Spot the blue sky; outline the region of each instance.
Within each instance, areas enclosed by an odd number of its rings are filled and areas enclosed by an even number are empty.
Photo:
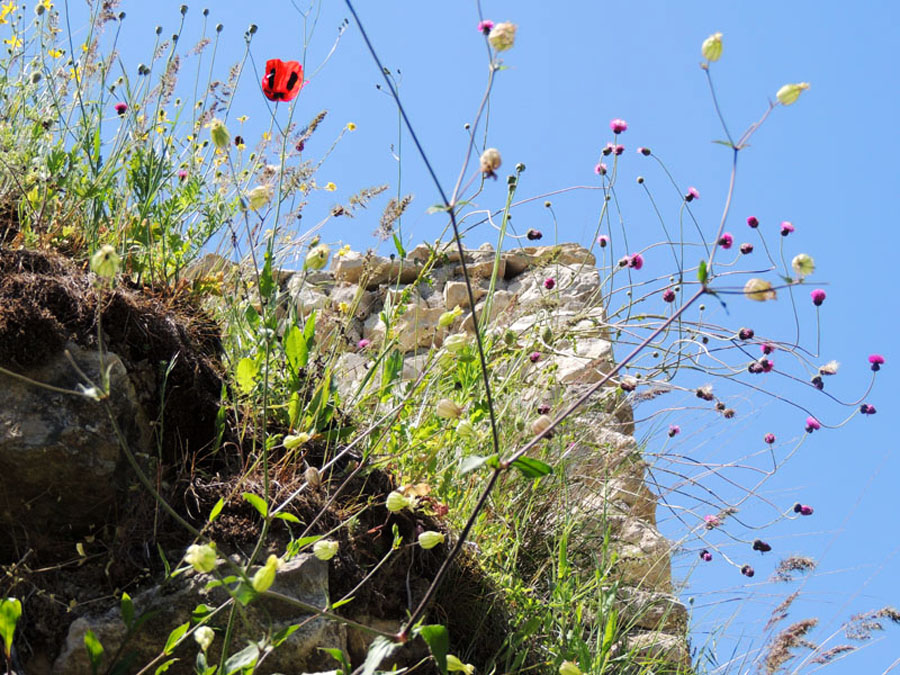
[[[793,107],[777,109],[742,154],[729,229],[740,242],[750,237],[743,218],[755,214],[778,246],[777,223],[790,219],[798,229],[784,244],[788,257],[801,251],[814,255],[818,268],[811,280],[829,293],[822,310],[822,359],[841,361],[842,371],[827,382],[829,390],[851,399],[868,384],[867,355],[879,351],[888,361],[869,400],[880,414],[812,435],[780,473],[763,488],[765,497],[786,508],[796,500],[815,505],[814,517],[776,525],[762,535],[776,550],[764,558],[720,538],[723,552],[755,565],[758,574],[750,583],[718,557],[692,573],[682,596],[695,598],[695,646],[716,634],[720,662],[757,645],[770,610],[798,585],[766,584],[778,554],[795,553],[818,559],[819,570],[805,583],[788,620],[818,616],[823,623],[813,638],[825,639],[852,613],[900,603],[895,490],[900,468],[891,421],[900,393],[892,371],[899,356],[896,282],[898,157],[900,4],[885,1],[860,4],[829,2],[519,2],[483,0],[484,17],[519,24],[517,45],[505,55],[491,101],[488,144],[503,151],[502,178],[479,195],[480,208],[503,207],[506,170],[525,162],[519,197],[532,197],[570,186],[599,184],[592,170],[610,134],[607,122],[615,116],[629,121],[619,165],[618,196],[630,242],[639,247],[660,239],[659,226],[633,178],[645,174],[668,224],[676,224],[680,203],[653,162],[634,153],[638,145],[653,148],[681,186],[696,185],[702,198],[691,206],[707,237],[713,237],[727,192],[730,152],[712,141],[723,137],[700,65],[700,42],[716,30],[724,33],[724,54],[713,70],[722,109],[734,135],[757,119],[782,83],[808,81],[812,86]],[[412,121],[446,189],[454,183],[465,148],[464,123],[472,119],[486,82],[487,62],[475,2],[359,1],[358,11],[386,67],[399,71],[400,92]],[[304,223],[311,226],[334,202],[366,186],[389,183],[416,197],[402,224],[407,245],[437,237],[445,223],[425,210],[439,199],[405,133],[398,137],[396,109],[375,84],[382,82],[352,22],[330,60],[313,76],[298,98],[296,119],[305,121],[324,108],[330,115],[308,147],[311,156],[324,152],[348,121],[359,126],[337,146],[318,176],[337,183],[337,192],[310,203]],[[723,463],[758,451],[765,430],[779,435],[778,452],[787,453],[801,433],[805,414],[768,399],[734,391],[739,418],[727,427],[701,415],[678,413],[665,420],[683,426],[677,444],[665,446],[658,419],[640,428],[650,452],[674,452]],[[210,24],[223,23],[219,73],[240,56],[247,24],[259,25],[252,51],[258,69],[269,58],[301,58],[302,19],[287,0],[259,0],[253,3],[210,3]],[[132,70],[149,58],[156,23],[168,34],[178,27],[180,1],[125,2],[121,60]],[[575,191],[553,197],[558,241],[590,242],[602,203],[597,192]],[[736,296],[729,300],[730,317],[713,315],[731,325],[754,325],[760,335],[792,336],[793,320],[783,295],[778,305],[754,305]],[[900,655],[900,626],[855,655],[830,667],[836,673],[883,673]],[[374,248],[379,205],[353,219],[330,220],[321,231],[324,240]],[[307,54],[307,73],[313,73],[330,50],[346,12],[342,2],[324,2]],[[237,94],[234,111],[262,125],[269,114],[254,78],[249,75]],[[512,223],[520,233],[533,226],[544,231],[550,244],[555,225],[541,198],[515,211]],[[805,343],[815,345],[815,313],[803,287],[796,292]],[[187,51],[199,33],[201,5],[190,4],[183,47]],[[687,541],[685,554],[675,558],[675,574],[683,578],[694,566],[697,542]],[[837,408],[802,394],[828,424],[841,418]],[[684,533],[683,524],[661,508],[660,526],[674,538]],[[469,236],[472,244],[494,240],[493,231],[478,229]],[[751,505],[743,516],[760,523],[768,513]],[[648,253],[647,268],[658,274],[666,262]],[[760,381],[780,393],[785,384],[773,377]]]

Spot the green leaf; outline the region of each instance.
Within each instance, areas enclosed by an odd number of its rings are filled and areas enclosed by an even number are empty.
[[[157,542],[157,551],[164,566],[165,574],[168,578],[171,574],[171,567],[160,544]]]
[[[162,673],[167,672],[171,665],[175,663],[180,660],[177,658],[171,658],[163,663],[154,671],[154,675],[159,675]]]
[[[601,652],[605,654],[608,652],[611,647],[616,636],[617,622],[617,611],[612,609],[607,618]]]
[[[0,636],[3,640],[5,653],[8,659],[11,653],[11,648],[17,623],[21,615],[21,603],[17,598],[9,597],[0,602]]]
[[[259,656],[259,647],[255,644],[251,643],[248,647],[234,654],[226,661],[224,666],[225,674],[229,675],[249,667],[255,666]]]
[[[127,592],[123,592],[120,603],[120,608],[124,624],[125,624],[126,628],[131,629],[134,621],[134,606],[131,598]]]
[[[203,603],[196,606],[192,611],[191,616],[191,620],[196,623],[198,623],[211,614],[214,608],[211,607]]]
[[[211,510],[208,518],[208,522],[211,523],[218,517],[222,510],[224,506],[224,500],[221,496]]]
[[[242,393],[247,394],[253,391],[256,383],[256,378],[259,371],[259,367],[255,360],[245,357],[238,363],[236,371],[236,379],[238,386]]]
[[[272,646],[277,648],[279,646],[292,634],[300,628],[300,624],[292,624],[276,632],[272,637]]]
[[[402,242],[398,235],[395,232],[393,235],[393,242],[397,251],[399,258],[402,259],[406,257],[406,251],[402,244]]]
[[[416,631],[426,641],[438,667],[443,675],[447,675],[447,655],[450,646],[449,637],[449,632],[444,625],[426,625],[419,627]]]
[[[340,663],[342,672],[346,675],[350,673],[351,669],[349,661],[343,650],[336,648],[329,648],[319,647],[318,650],[325,652]]]
[[[265,263],[259,278],[259,288],[261,296],[265,298],[269,298],[274,290],[275,288],[275,284],[272,272],[272,267],[271,254],[267,251],[265,255]]]
[[[697,276],[701,284],[706,284],[708,277],[707,264],[705,260],[701,260],[698,267],[698,272]]]
[[[395,652],[401,645],[383,636],[377,636],[370,645],[362,670],[362,675],[373,675],[382,661]]]
[[[246,606],[256,598],[258,594],[250,584],[242,583],[234,590],[234,597],[244,606]]]
[[[308,346],[307,341],[299,327],[294,324],[288,332],[283,341],[286,357],[289,364],[295,374],[299,374],[308,362]]]
[[[166,642],[163,653],[167,655],[172,653],[175,648],[190,626],[190,622],[185,622],[171,631]]]
[[[265,501],[260,497],[252,493],[243,493],[242,497],[253,506],[260,513],[263,518],[266,518],[268,514],[268,507]]]
[[[529,478],[539,478],[552,473],[552,467],[545,463],[535,459],[526,457],[520,457],[511,464],[516,468],[525,476]]]
[[[99,668],[104,650],[100,642],[92,630],[88,630],[84,636],[84,643],[91,664],[92,672],[96,674]]]
[[[451,208],[447,205],[443,204],[436,204],[431,206],[426,209],[426,214],[429,215],[436,213],[444,212],[448,212]]]
[[[292,428],[296,427],[303,409],[303,408],[299,393],[295,391],[295,392],[291,394],[288,405],[288,411],[290,426]]]
[[[315,330],[316,311],[314,309],[309,316],[304,326],[303,333],[304,338],[307,340],[307,348],[311,347],[313,342]]]
[[[341,600],[334,603],[330,608],[331,610],[335,610],[344,605],[351,603],[355,598],[355,596],[351,596]]]
[[[293,514],[288,512],[280,512],[273,517],[289,522],[300,525],[304,524],[299,518]]]

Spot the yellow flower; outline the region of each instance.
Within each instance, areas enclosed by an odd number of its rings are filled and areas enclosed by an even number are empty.
[[[16,35],[14,35],[9,38],[4,40],[4,43],[10,45],[11,49],[15,49],[19,48],[23,45],[23,41]]]
[[[239,117],[238,116],[237,121],[242,124],[246,122],[248,120],[248,116],[247,115],[243,115]]]
[[[264,141],[270,141],[272,136],[270,132],[264,132],[262,135],[262,137]]]
[[[324,189],[327,191],[332,191],[330,192],[336,191],[336,187],[335,183],[331,182],[328,182],[325,187]]]
[[[349,122],[346,126],[347,130],[352,132],[352,131],[356,130],[357,126],[354,122]]]
[[[11,0],[5,3],[0,8],[0,23],[8,23],[8,20],[6,18],[9,14],[16,10],[17,6],[15,0]]]
[[[51,49],[46,53],[52,58],[58,58],[62,56],[63,56],[64,52],[63,50],[57,49]]]
[[[339,257],[343,257],[352,251],[351,250],[350,244],[345,245],[339,249],[336,255]]]
[[[350,308],[349,304],[346,302],[340,302],[338,306],[339,311],[343,314],[347,314],[349,312]]]

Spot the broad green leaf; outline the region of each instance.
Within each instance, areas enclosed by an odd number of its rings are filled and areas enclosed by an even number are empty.
[[[191,616],[192,621],[199,622],[211,614],[214,608],[211,607],[205,604],[201,603],[196,606],[192,611]]]
[[[307,341],[307,348],[311,347],[315,331],[315,322],[317,313],[316,311],[312,311],[304,325],[303,334]]]
[[[208,522],[212,523],[220,514],[224,506],[224,500],[221,496],[211,510],[208,518]]]
[[[91,664],[92,672],[96,674],[99,668],[104,650],[99,640],[91,629],[84,634],[84,643]]]
[[[242,497],[253,506],[260,513],[263,518],[266,518],[268,514],[268,507],[265,501],[260,497],[252,493],[243,493]]]
[[[177,658],[171,658],[163,663],[154,671],[154,675],[160,675],[160,674],[168,671],[171,665],[175,663],[180,660]]]
[[[276,632],[272,637],[272,646],[277,648],[279,646],[291,635],[300,628],[300,624],[292,624]]]
[[[281,519],[295,524],[302,525],[302,521],[296,516],[288,512],[280,512],[274,516],[276,518]]]
[[[259,285],[260,295],[265,298],[271,297],[271,295],[275,288],[275,284],[272,272],[272,265],[271,254],[267,251],[265,255],[265,263],[259,278]]]
[[[535,459],[526,457],[520,457],[511,464],[520,471],[525,476],[531,478],[538,478],[552,473],[552,467],[545,463]]]
[[[259,371],[259,367],[255,360],[245,357],[238,363],[236,371],[236,379],[238,386],[242,393],[247,394],[253,391],[256,383],[256,379]]]
[[[260,654],[258,645],[251,643],[248,647],[232,655],[225,663],[224,669],[226,675],[231,675],[246,668],[255,666]]]
[[[251,602],[259,595],[250,584],[241,583],[234,592],[235,598],[244,606],[248,605]]]
[[[339,662],[341,666],[341,670],[345,675],[349,675],[351,668],[349,661],[343,650],[336,648],[329,648],[319,647],[318,649],[326,653]]]
[[[406,257],[406,251],[402,244],[400,237],[395,233],[393,235],[393,242],[397,251],[399,258],[402,259]]]
[[[288,332],[283,341],[286,357],[290,366],[295,373],[299,374],[308,362],[308,346],[307,341],[299,327],[294,324]]]
[[[301,413],[303,412],[303,408],[299,393],[295,391],[295,392],[291,394],[288,405],[288,411],[290,426],[291,428],[295,428],[300,418]]]
[[[706,284],[708,277],[707,264],[705,260],[701,260],[698,267],[698,272],[697,276],[701,284]]]
[[[611,647],[616,636],[617,622],[617,611],[612,609],[607,618],[601,652],[604,653],[608,652]]]
[[[444,625],[425,625],[418,628],[416,632],[423,638],[428,645],[438,667],[443,674],[447,675],[447,656],[450,644],[449,639],[449,632]]]
[[[395,652],[401,645],[383,636],[377,636],[370,645],[362,670],[362,675],[373,675],[378,668],[382,661]]]
[[[171,631],[166,642],[163,652],[167,655],[172,653],[175,648],[190,626],[190,622],[185,622]]]
[[[134,606],[131,598],[127,592],[123,592],[120,603],[120,608],[124,624],[125,624],[126,628],[131,629],[134,621]]]
[[[9,596],[0,602],[0,636],[3,640],[5,653],[9,658],[13,639],[17,623],[21,615],[21,602],[17,599]]]

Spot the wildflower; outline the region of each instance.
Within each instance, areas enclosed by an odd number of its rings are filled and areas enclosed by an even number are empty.
[[[680,433],[681,430],[679,426],[672,424],[674,425],[670,425],[668,431],[668,435],[670,438],[675,436]]]
[[[724,249],[730,249],[733,244],[733,237],[729,232],[724,232],[720,238],[718,242],[720,246]]]
[[[809,83],[801,82],[802,83],[787,84],[781,87],[776,94],[776,97],[779,103],[783,105],[789,105],[794,103],[799,97],[801,93],[810,87]]]
[[[754,569],[750,565],[746,564],[741,568],[741,574],[748,577],[753,577],[755,573]]]
[[[533,351],[529,356],[529,360],[533,363],[536,363],[541,357],[541,352],[537,351]]]
[[[541,230],[529,229],[526,234],[526,238],[530,241],[539,240],[543,237]]]
[[[691,186],[688,190],[684,197],[686,202],[691,202],[692,200],[701,198],[699,192],[695,187]]]
[[[762,369],[762,373],[767,373],[772,371],[774,367],[774,363],[771,360],[763,358],[764,359],[760,359],[759,363]]]
[[[532,431],[535,435],[539,435],[543,433],[552,426],[553,421],[548,415],[544,414],[536,418],[532,423],[531,427]]]
[[[282,443],[285,448],[289,450],[299,447],[307,443],[312,437],[308,432],[301,432],[294,435],[286,435],[283,440]]]
[[[456,430],[457,433],[465,438],[475,438],[477,434],[473,424],[468,419],[461,419],[457,425]]]
[[[462,413],[462,407],[449,398],[443,398],[437,402],[435,411],[438,417],[445,419],[457,419]]]
[[[493,26],[489,32],[488,39],[492,47],[499,52],[507,50],[513,47],[514,45],[517,26],[510,22],[501,22]]]
[[[327,244],[319,244],[310,250],[306,257],[304,267],[309,270],[321,270],[327,262],[330,253],[330,249]]]
[[[353,122],[349,122],[346,126],[346,129],[351,132],[355,131],[357,129],[357,125]]]
[[[759,223],[758,219],[753,216],[751,216],[747,218],[746,222],[749,227],[754,229],[758,227]]]
[[[414,500],[405,496],[400,492],[395,490],[389,494],[386,500],[386,507],[390,512],[395,513],[405,509],[414,507]]]
[[[774,434],[772,433],[767,433],[764,437],[764,442],[770,445],[775,443],[776,438]]]
[[[601,235],[596,239],[597,243],[601,248],[605,248],[609,243],[609,237],[605,235]]]
[[[723,47],[722,42],[722,32],[718,32],[711,35],[703,41],[701,48],[701,52],[704,58],[711,62],[717,61],[721,56]]]
[[[813,431],[821,429],[821,425],[819,421],[813,416],[809,416],[806,420],[806,425],[805,429],[807,433],[812,433]]]
[[[634,269],[639,270],[642,268],[644,261],[641,255],[636,253],[630,256],[629,259],[628,266]]]
[[[610,127],[614,134],[618,134],[623,132],[627,130],[628,126],[627,122],[621,119],[617,118],[610,121]]]
[[[796,503],[793,507],[794,512],[804,516],[808,516],[813,514],[814,510],[812,506]]]
[[[814,305],[820,307],[826,298],[826,292],[822,289],[815,289],[810,292],[810,296]]]
[[[644,156],[649,156],[651,155],[651,151],[649,148],[645,147],[639,147],[636,151]]]
[[[595,174],[600,175],[606,175],[608,169],[606,164],[602,162],[595,164],[594,170]]]
[[[865,415],[872,415],[877,413],[876,408],[872,405],[864,403],[860,407],[860,412]]]
[[[721,525],[721,520],[715,515],[708,514],[704,516],[705,525],[706,529],[713,529]]]
[[[752,328],[748,328],[744,327],[739,330],[738,335],[739,339],[744,340],[749,340],[753,338],[755,334],[754,330]]]
[[[613,149],[614,155],[619,156],[623,154],[626,148],[622,145],[616,145]]]
[[[336,554],[339,547],[339,543],[331,540],[318,540],[313,547],[313,553],[318,560],[327,561],[333,558]]]
[[[773,300],[777,298],[777,293],[772,287],[771,283],[762,279],[756,278],[752,278],[746,282],[743,291],[746,297],[751,300],[762,302],[769,300]]]
[[[456,333],[458,334],[451,335],[444,339],[443,345],[450,353],[460,353],[467,347],[470,342],[470,337],[465,333]]]
[[[475,671],[475,666],[471,664],[463,664],[459,658],[452,654],[447,654],[446,661],[447,659],[447,670],[451,672],[461,672],[465,675],[474,675]]]
[[[782,236],[787,236],[795,231],[794,227],[790,221],[783,221],[780,226],[780,232]]]
[[[363,350],[370,346],[371,342],[369,339],[363,338],[364,339],[360,339],[357,343],[357,348],[361,350]]]
[[[183,169],[179,169],[177,173],[177,178],[178,176],[179,180],[183,182],[187,177],[187,171]]]
[[[438,326],[442,328],[449,327],[458,317],[462,315],[463,310],[457,305],[451,310],[442,313],[438,320]]]
[[[768,355],[772,353],[776,350],[776,345],[767,342],[760,345],[761,350],[764,355]]]
[[[604,156],[608,156],[613,153],[616,147],[617,146],[613,142],[608,142],[601,152]]]
[[[708,401],[712,401],[714,398],[712,385],[708,384],[703,386],[696,389],[695,393],[697,397],[703,400]]]
[[[483,20],[478,23],[478,31],[484,34],[484,35],[488,35],[494,26],[494,22],[490,20]]]
[[[835,359],[819,367],[819,375],[833,375],[837,373],[840,365]]]
[[[883,356],[879,354],[871,354],[868,358],[869,362],[871,365],[871,370],[876,372],[880,370],[880,366],[884,364],[885,360]]]
[[[119,102],[114,105],[115,112],[120,116],[124,116],[128,109],[128,105],[123,102]]]
[[[210,129],[210,136],[215,146],[219,149],[225,149],[229,145],[230,135],[224,123],[220,120],[216,118],[211,121],[208,125]]]
[[[200,647],[203,652],[206,652],[213,641],[215,636],[214,630],[207,626],[200,626],[195,630],[193,635],[194,639]]]
[[[304,86],[302,65],[296,61],[290,61],[284,62],[279,59],[269,59],[266,63],[266,72],[261,81],[262,90],[267,99],[271,101],[292,101]]]
[[[552,278],[546,278],[543,283],[544,288],[548,290],[552,290],[555,287],[556,283],[554,279]]]
[[[198,572],[207,573],[212,571],[217,565],[216,551],[213,544],[193,544],[187,548],[184,558],[185,562],[190,565]]]
[[[699,556],[702,561],[706,562],[710,562],[712,559],[712,554],[707,550],[705,549],[700,552]]]
[[[17,35],[12,35],[11,37],[3,40],[5,44],[9,45],[12,50],[22,47],[23,43],[22,39]]]
[[[771,546],[767,543],[759,539],[755,539],[752,545],[752,549],[763,553],[771,551]]]
[[[445,539],[445,535],[435,531],[425,531],[418,535],[418,543],[421,548],[426,550],[431,549],[443,543]]]
[[[338,257],[343,258],[351,252],[351,248],[350,244],[346,244],[340,248],[336,254]]]
[[[328,182],[324,188],[327,191],[333,192],[337,190],[336,185],[334,182]]]
[[[674,302],[676,298],[675,291],[671,288],[667,288],[664,292],[662,296],[663,300],[668,303]]]
[[[92,257],[90,263],[92,271],[99,276],[110,279],[108,278],[114,278],[119,269],[120,259],[114,248],[107,244],[100,247]]]
[[[745,242],[740,245],[740,252],[745,255],[752,253],[755,247],[750,243]]]
[[[59,58],[63,56],[65,52],[60,49],[52,48],[47,50],[47,54],[52,58]]]
[[[252,189],[247,195],[250,208],[257,211],[267,205],[272,198],[274,193],[273,187],[270,185],[261,185]]]
[[[495,148],[488,148],[480,155],[480,171],[486,176],[495,176],[495,171],[502,165],[502,159],[499,150]]]
[[[251,584],[254,590],[258,593],[262,593],[269,589],[274,582],[277,570],[280,566],[281,562],[277,556],[270,554],[265,564],[261,568],[257,570],[251,580]]]
[[[548,414],[552,407],[548,404],[542,403],[537,406],[537,412],[541,415]]]
[[[813,258],[807,254],[801,253],[793,257],[791,264],[792,268],[799,278],[802,279],[812,274],[815,269],[815,264]]]

